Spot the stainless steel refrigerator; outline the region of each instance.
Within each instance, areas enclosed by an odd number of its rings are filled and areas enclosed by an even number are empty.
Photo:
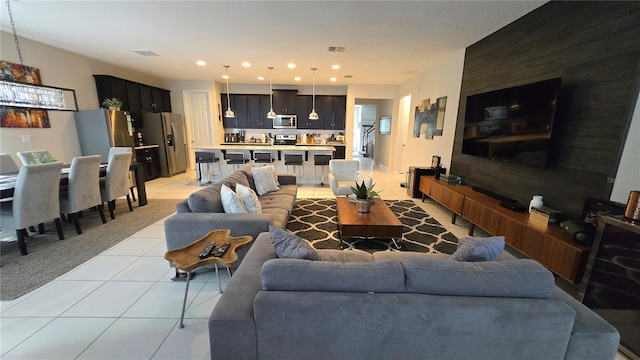
[[[123,111],[100,109],[101,110],[78,111],[74,116],[82,155],[96,155],[98,154],[102,156],[102,162],[106,163],[108,160],[109,149],[112,147],[134,147],[133,130],[131,127],[131,119],[128,113]]]
[[[162,112],[164,113],[142,113],[143,126],[142,131],[144,135],[145,144],[158,144],[159,146],[161,176],[169,177],[187,170],[187,146],[184,127],[184,123],[182,115]]]

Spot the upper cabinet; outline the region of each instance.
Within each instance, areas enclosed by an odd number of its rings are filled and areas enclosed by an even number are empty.
[[[107,75],[94,75],[99,100],[100,104],[105,98],[117,97],[124,102],[121,110],[133,113],[138,113],[142,111],[149,112],[171,112],[170,91],[163,89]]]
[[[290,115],[296,113],[296,104],[297,90],[273,90],[273,95],[274,111],[279,115]]]
[[[289,115],[293,114],[297,115],[297,129],[304,129],[327,130],[343,131],[345,127],[346,107],[346,96],[334,96],[324,95],[316,96],[316,111],[319,115],[319,120],[309,120],[308,117],[313,107],[313,99],[311,95],[295,95],[297,90],[274,90],[273,99],[273,107],[275,112],[280,115],[285,114]],[[223,127],[230,129],[272,129],[274,121],[265,117],[270,108],[270,99],[268,95],[229,94],[231,108],[235,113],[235,118],[223,118]],[[223,116],[227,108],[227,94],[221,94],[220,102]],[[293,97],[293,103],[290,102]]]

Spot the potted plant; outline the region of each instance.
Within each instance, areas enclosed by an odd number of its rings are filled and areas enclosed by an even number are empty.
[[[115,97],[111,98],[105,98],[102,102],[101,104],[102,106],[111,110],[120,110],[120,109],[123,104],[123,102],[119,99]]]
[[[357,211],[362,213],[366,213],[370,211],[370,207],[373,202],[373,197],[380,195],[373,189],[376,184],[372,184],[369,188],[365,184],[364,179],[360,185],[356,181],[356,186],[350,186],[351,189],[356,198],[355,200],[356,204]]]

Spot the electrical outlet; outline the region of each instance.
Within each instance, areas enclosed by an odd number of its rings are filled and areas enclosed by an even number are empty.
[[[31,141],[31,135],[26,134],[22,134],[24,135],[21,135],[22,142],[25,143],[30,143]]]

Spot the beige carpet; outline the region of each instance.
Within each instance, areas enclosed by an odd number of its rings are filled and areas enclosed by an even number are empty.
[[[104,210],[108,221],[103,225],[97,212],[90,210],[85,211],[80,222],[83,234],[78,235],[72,223],[63,223],[65,239],[59,241],[53,222],[45,224],[45,234],[31,234],[27,240],[28,255],[21,256],[18,249],[17,241],[3,241],[0,245],[0,300],[11,300],[23,295],[49,282],[157,221],[175,212],[175,204],[180,200],[174,199],[150,199],[146,206],[140,207],[134,202],[134,211],[130,212],[125,200],[119,200],[116,207],[116,220],[110,220],[108,211]],[[3,231],[1,238],[5,239],[12,236]]]

